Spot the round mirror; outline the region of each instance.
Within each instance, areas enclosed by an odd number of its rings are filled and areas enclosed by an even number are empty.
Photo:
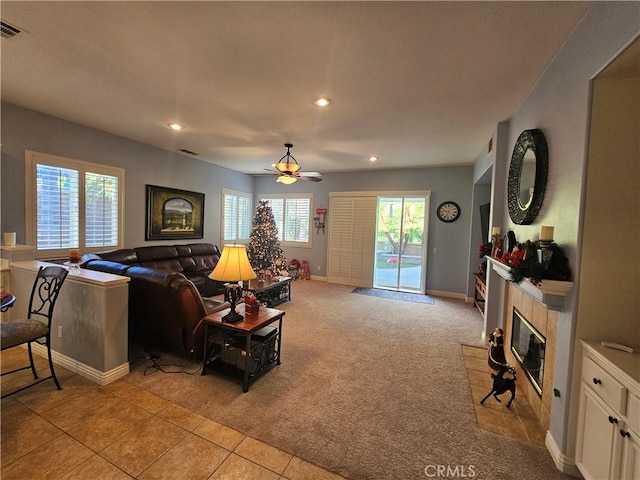
[[[537,129],[523,131],[516,141],[510,164],[507,189],[509,214],[512,221],[517,224],[524,225],[531,224],[536,217],[542,205],[546,185],[548,169],[548,150],[546,140],[543,133]]]
[[[519,204],[521,209],[525,209],[529,207],[533,198],[533,194],[535,185],[536,161],[536,156],[533,149],[530,148],[524,153],[522,169],[519,181]]]

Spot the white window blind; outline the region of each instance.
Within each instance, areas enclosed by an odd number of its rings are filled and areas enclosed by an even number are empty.
[[[251,210],[252,198],[251,194],[227,190],[223,190],[223,212],[222,219],[223,243],[231,241],[242,243],[246,243],[249,237],[251,225]]]
[[[82,253],[120,247],[123,218],[122,213],[122,191],[124,179],[124,171],[118,168],[110,167],[39,153],[26,151],[27,181],[27,237],[29,242],[36,245],[36,258],[63,258],[68,255],[68,248],[79,248]]]
[[[292,195],[272,196],[263,195],[260,200],[268,200],[273,212],[274,218],[278,231],[278,239],[286,246],[311,246],[310,234],[311,224],[311,214],[312,196],[309,194],[290,194]]]

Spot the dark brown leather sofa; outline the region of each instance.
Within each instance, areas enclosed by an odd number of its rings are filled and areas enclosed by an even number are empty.
[[[88,269],[130,277],[129,290],[129,339],[152,353],[167,352],[185,353],[198,359],[202,357],[205,330],[201,319],[208,314],[229,307],[228,303],[207,298],[224,292],[224,284],[209,279],[208,275],[215,267],[220,257],[220,249],[214,244],[200,243],[183,245],[141,247],[86,254],[81,258],[81,267]]]

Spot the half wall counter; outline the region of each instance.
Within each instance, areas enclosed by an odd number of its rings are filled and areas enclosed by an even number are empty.
[[[105,385],[129,374],[128,346],[128,277],[81,269],[69,273],[60,293],[54,312],[51,336],[53,362],[100,385]],[[40,266],[59,265],[40,261],[22,261],[10,263],[10,284],[11,292],[17,299],[12,310],[11,318],[21,318],[27,315],[30,294],[36,274]],[[33,352],[46,357],[46,347],[34,344]]]

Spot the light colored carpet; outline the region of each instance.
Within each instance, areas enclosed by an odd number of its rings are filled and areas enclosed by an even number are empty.
[[[435,306],[352,294],[353,287],[313,281],[297,281],[292,284],[292,300],[277,307],[285,311],[282,346],[282,364],[269,372],[243,394],[240,384],[212,373],[206,376],[156,373],[144,376],[148,362],[135,362],[126,380],[198,413],[339,474],[349,479],[421,479],[433,477],[439,465],[457,471],[457,475],[485,479],[551,480],[568,478],[557,471],[547,450],[481,430],[477,425],[470,388],[467,380],[460,344],[480,345],[481,319],[474,307],[458,300],[436,298]],[[165,354],[160,361],[169,363],[173,360]],[[194,371],[193,365],[184,369]]]

